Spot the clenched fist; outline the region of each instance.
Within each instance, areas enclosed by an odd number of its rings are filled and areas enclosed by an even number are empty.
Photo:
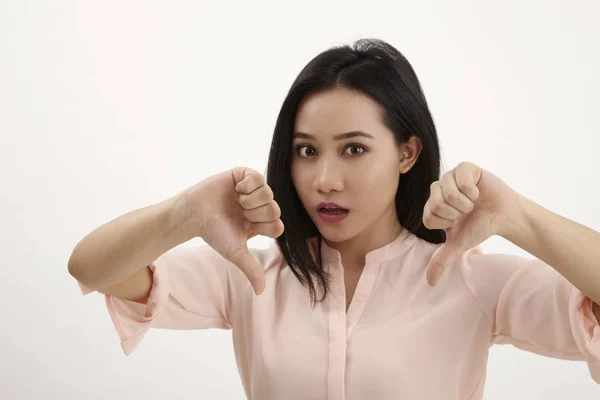
[[[193,226],[197,235],[226,259],[236,265],[248,278],[256,294],[262,293],[265,285],[264,271],[248,250],[247,241],[258,234],[273,238],[279,237],[284,231],[280,208],[274,200],[273,192],[266,183],[263,175],[251,169],[243,167],[235,168],[212,176],[187,189],[184,193],[184,212],[187,223]]]

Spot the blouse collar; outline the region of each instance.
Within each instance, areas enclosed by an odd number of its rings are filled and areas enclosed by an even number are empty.
[[[387,244],[382,247],[373,250],[367,253],[365,259],[366,264],[373,264],[382,263],[400,256],[412,248],[419,238],[407,230],[403,230],[397,237]],[[341,256],[339,252],[326,244],[325,240],[322,240],[321,249],[323,260],[326,263],[341,264]]]

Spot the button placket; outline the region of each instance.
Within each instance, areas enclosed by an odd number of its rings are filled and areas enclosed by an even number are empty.
[[[345,289],[342,266],[340,265],[329,264],[332,278],[330,292],[327,299],[329,314],[329,342],[330,340],[329,353],[328,388],[327,398],[330,400],[345,400],[345,377],[347,344],[346,329]]]

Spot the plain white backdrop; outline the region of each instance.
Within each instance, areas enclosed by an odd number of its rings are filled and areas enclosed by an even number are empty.
[[[0,397],[7,399],[244,399],[228,331],[151,331],[134,354],[125,358],[100,294],[83,297],[67,271],[67,261],[76,243],[92,229],[131,210],[158,202],[213,174],[242,164],[264,172],[271,138],[281,102],[296,75],[311,58],[332,45],[349,44],[361,37],[378,37],[391,43],[407,56],[421,80],[440,134],[445,171],[462,161],[475,162],[499,176],[519,192],[558,213],[600,231],[600,207],[598,179],[600,64],[600,3],[594,0],[556,1],[327,1],[277,2],[107,1],[97,2],[4,0],[0,5],[0,223],[0,304],[2,320],[0,339]],[[490,355],[486,399],[600,399],[600,387],[593,382],[584,363],[550,359],[505,346],[495,346]],[[528,255],[497,236],[484,243],[483,250]],[[267,242],[259,237],[251,245],[262,248]]]

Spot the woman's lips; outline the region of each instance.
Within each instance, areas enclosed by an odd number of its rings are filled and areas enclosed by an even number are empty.
[[[318,216],[325,222],[332,223],[341,222],[348,214],[349,210],[344,208],[336,203],[328,202],[320,202],[317,208]]]

